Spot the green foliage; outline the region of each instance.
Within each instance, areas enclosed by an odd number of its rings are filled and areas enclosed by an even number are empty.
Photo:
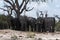
[[[60,22],[57,22],[56,25],[55,29],[57,30],[55,31],[60,31]]]
[[[7,16],[3,15],[0,15],[0,29],[7,28],[8,24],[7,20]]]

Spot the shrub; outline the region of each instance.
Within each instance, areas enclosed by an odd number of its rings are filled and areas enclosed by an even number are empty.
[[[60,22],[57,22],[55,28],[56,31],[60,31]]]

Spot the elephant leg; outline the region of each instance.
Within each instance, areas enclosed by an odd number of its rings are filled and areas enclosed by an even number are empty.
[[[31,26],[31,30],[33,33],[33,26]]]
[[[42,32],[45,32],[45,28],[43,26],[42,28]]]
[[[34,26],[33,30],[35,33],[35,23]]]
[[[36,32],[38,32],[38,29],[39,25],[37,23],[36,28]]]
[[[27,31],[27,23],[25,23],[25,31]]]
[[[26,28],[27,26],[27,31],[29,31],[29,24],[27,24],[27,25]]]
[[[29,31],[29,23],[27,21],[27,31]]]
[[[31,25],[29,25],[29,31],[31,31]]]
[[[26,27],[25,29],[25,24],[23,24],[23,31],[25,31]]]
[[[36,30],[36,24],[34,27],[34,33]]]
[[[41,30],[41,27],[39,23],[38,25],[38,32],[42,31]]]
[[[33,30],[32,30],[34,33],[35,25],[34,23],[32,27],[33,27]]]
[[[54,26],[52,26],[51,31],[52,32],[54,32],[55,31]]]
[[[21,30],[22,32],[24,28],[23,27],[23,23],[21,23]]]

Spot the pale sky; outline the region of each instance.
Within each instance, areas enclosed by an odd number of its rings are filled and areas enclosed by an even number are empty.
[[[35,17],[36,19],[37,15],[36,17],[36,11],[39,11],[37,10],[42,11],[40,10],[45,11],[45,10],[48,11],[48,15],[50,16],[54,16],[56,14],[60,16],[60,0],[53,0],[53,2],[50,1],[52,0],[50,0],[46,3],[42,3],[38,4],[35,2],[33,2],[30,4],[27,5],[31,8],[34,7],[34,9],[32,11],[28,12],[26,12],[27,17],[28,16]],[[0,0],[0,7],[4,6],[3,5],[3,0]],[[5,13],[2,11],[0,11],[0,13]]]

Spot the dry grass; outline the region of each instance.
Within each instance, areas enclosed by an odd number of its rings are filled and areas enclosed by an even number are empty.
[[[35,34],[36,33],[30,32],[27,33],[27,38],[34,38]]]
[[[0,40],[7,39],[16,40],[20,39],[18,40],[22,39],[20,40],[35,40],[36,37],[37,40],[41,40],[45,39],[49,40],[47,39],[52,39],[52,38],[56,40],[60,39],[60,32],[50,33],[42,33],[30,32],[25,32],[19,31],[11,30],[7,29],[9,30],[0,30]],[[1,34],[2,34],[2,35],[1,36]],[[38,38],[39,39],[37,39],[37,38]]]
[[[11,36],[11,40],[18,40],[18,37],[16,35],[12,35],[14,36]]]

